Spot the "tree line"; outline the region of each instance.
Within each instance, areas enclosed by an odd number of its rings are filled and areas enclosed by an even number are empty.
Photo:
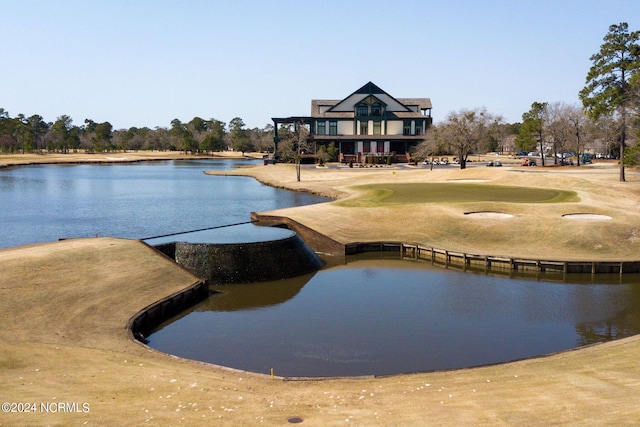
[[[563,162],[565,152],[575,154],[578,162],[587,149],[614,158],[620,158],[620,180],[625,181],[624,166],[640,166],[640,146],[637,142],[640,138],[640,31],[630,32],[627,23],[609,26],[599,51],[590,58],[593,64],[586,76],[585,86],[578,95],[583,105],[571,105],[560,102],[533,102],[530,109],[522,114],[522,122],[511,124],[505,123],[501,116],[488,113],[485,108],[466,109],[450,113],[442,123],[429,129],[426,141],[417,147],[416,156],[426,157],[436,154],[455,153],[463,169],[470,154],[477,152],[498,151],[535,152],[549,155],[554,163]],[[545,158],[543,154],[542,161],[544,166]]]
[[[182,122],[178,119],[171,120],[170,127],[157,127],[153,129],[146,127],[114,130],[109,122],[97,122],[86,118],[83,125],[77,126],[69,115],[59,116],[55,122],[46,122],[40,114],[26,117],[21,113],[12,118],[5,109],[0,108],[0,153],[6,154],[52,152],[65,153],[81,151],[88,152],[101,152],[147,150],[168,151],[182,151],[195,154],[204,154],[231,149],[244,153],[252,151],[267,151],[273,148],[273,125],[267,125],[263,128],[248,129],[242,119],[237,116],[228,123],[214,119],[206,120],[197,116],[188,122]]]

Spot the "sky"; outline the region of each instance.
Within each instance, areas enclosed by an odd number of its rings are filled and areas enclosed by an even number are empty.
[[[387,0],[227,0],[118,0],[102,1],[0,0],[0,106],[12,116],[40,114],[48,123],[68,114],[76,125],[83,125],[85,119],[111,123],[115,129],[134,127],[169,127],[173,119],[188,121],[195,117],[228,121],[239,116],[250,129],[272,123],[270,118],[310,115],[311,99],[343,99],[370,81],[396,98],[431,98],[435,123],[444,120],[450,112],[483,107],[510,122],[518,122],[534,101],[579,104],[578,93],[584,86],[592,55],[598,52],[610,25],[627,22],[631,31],[640,30],[640,0],[400,0],[392,2]]]

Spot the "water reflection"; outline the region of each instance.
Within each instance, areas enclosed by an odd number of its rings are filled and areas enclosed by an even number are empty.
[[[315,273],[284,280],[237,285],[228,285],[216,286],[212,296],[193,309],[197,312],[252,310],[274,306],[282,304],[295,297],[301,290],[313,277]]]
[[[466,273],[434,267],[430,263],[392,259],[347,258],[347,264],[324,269],[312,276],[263,284],[227,286],[175,322],[167,324],[149,337],[151,346],[169,353],[241,369],[267,373],[273,367],[278,375],[289,376],[376,375],[467,367],[532,357],[604,340],[620,338],[638,333],[640,327],[640,280],[639,276],[625,276],[625,283],[593,283],[592,277],[575,276],[576,280],[567,283],[542,281],[536,277],[512,279],[507,277]]]

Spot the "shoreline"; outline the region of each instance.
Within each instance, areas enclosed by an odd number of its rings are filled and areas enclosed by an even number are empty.
[[[149,161],[186,160],[229,159],[229,160],[252,159],[262,159],[262,153],[248,153],[244,156],[237,152],[228,151],[215,153],[210,155],[188,154],[177,151],[128,151],[126,152],[92,153],[69,153],[65,154],[57,153],[35,154],[31,153],[25,154],[0,154],[0,169],[5,168],[24,166],[45,165],[92,164],[104,164],[135,163]]]

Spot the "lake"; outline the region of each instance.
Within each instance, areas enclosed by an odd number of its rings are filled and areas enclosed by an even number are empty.
[[[262,184],[252,178],[228,176],[210,176],[203,173],[207,170],[235,168],[263,163],[251,160],[191,160],[187,161],[165,161],[124,164],[50,165],[29,166],[0,169],[0,248],[75,237],[108,236],[140,239],[173,233],[249,221],[251,211],[264,211],[286,207],[304,205],[326,201],[325,198],[273,188]]]

